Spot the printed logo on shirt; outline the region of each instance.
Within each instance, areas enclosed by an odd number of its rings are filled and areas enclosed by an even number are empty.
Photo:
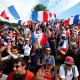
[[[33,51],[31,54],[31,56],[35,55],[36,51]]]

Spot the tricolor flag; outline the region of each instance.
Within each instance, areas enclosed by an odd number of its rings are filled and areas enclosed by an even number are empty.
[[[8,20],[16,20],[21,18],[19,16],[13,5],[7,8],[2,12],[0,16]]]
[[[56,18],[56,14],[54,12],[53,16],[54,14],[54,18]]]
[[[40,45],[47,45],[47,38],[46,34],[41,33],[39,34],[35,34],[35,37],[37,37],[40,43]]]
[[[34,11],[33,14],[32,20],[33,18],[33,20],[37,20],[45,22],[48,22],[48,13],[44,11]]]
[[[52,13],[49,12],[49,17],[51,18],[52,17]]]
[[[1,24],[1,28],[9,28],[10,26],[6,24],[2,25]]]
[[[77,16],[72,17],[65,22],[65,26],[77,23],[79,16],[80,15],[75,15]]]

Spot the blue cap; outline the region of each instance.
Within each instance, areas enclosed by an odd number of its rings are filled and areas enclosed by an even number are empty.
[[[52,67],[54,63],[54,58],[52,57],[48,57],[46,60],[46,64],[50,64]]]

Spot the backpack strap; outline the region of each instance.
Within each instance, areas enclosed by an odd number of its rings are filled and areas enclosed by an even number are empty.
[[[75,73],[75,66],[72,67],[72,72]]]
[[[54,80],[55,75],[55,71],[53,71],[52,74],[52,79]]]

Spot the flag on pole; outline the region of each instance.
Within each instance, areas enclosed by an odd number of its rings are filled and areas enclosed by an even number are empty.
[[[15,20],[20,19],[20,18],[16,10],[13,5],[7,8],[2,12],[0,16],[8,20]]]
[[[44,11],[34,11],[33,14],[32,20],[33,18],[33,20],[37,20],[45,22],[48,22],[48,13]]]

